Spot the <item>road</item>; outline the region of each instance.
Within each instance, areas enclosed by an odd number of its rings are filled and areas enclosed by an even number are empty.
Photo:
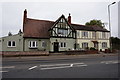
[[[85,57],[77,56],[71,56],[65,57],[57,56],[50,58],[50,56],[41,58],[42,57],[26,58],[7,58],[3,58],[2,64],[3,64],[1,68],[3,69],[0,72],[2,72],[2,77],[5,78],[118,78],[118,57],[117,55],[111,56],[106,55],[105,57],[103,56],[83,56]]]

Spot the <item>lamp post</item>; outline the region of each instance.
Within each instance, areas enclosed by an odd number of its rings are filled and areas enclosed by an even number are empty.
[[[110,39],[110,49],[112,53],[112,48],[111,35],[111,30],[110,17],[110,6],[116,3],[117,2],[114,2],[108,5],[108,12],[109,22],[109,26],[110,36],[109,41]]]

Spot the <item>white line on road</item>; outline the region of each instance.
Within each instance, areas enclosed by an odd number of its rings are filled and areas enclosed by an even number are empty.
[[[110,64],[114,64],[119,62],[117,61],[101,61],[101,63]]]
[[[31,67],[27,70],[31,70],[37,67],[38,66],[34,66],[32,67]]]
[[[3,66],[5,67],[0,67],[1,68],[15,68],[15,66]]]
[[[68,64],[52,64],[44,65],[40,65],[40,67],[45,67],[58,66],[67,66],[72,64],[70,63],[66,63]],[[74,65],[81,64],[85,64],[83,63],[71,63]]]
[[[0,73],[9,72],[7,71],[0,71]]]
[[[54,64],[44,65],[40,65],[41,70],[54,69],[67,68],[74,67],[87,66],[86,64],[82,63],[71,63],[73,64],[68,63],[66,64]]]
[[[47,67],[50,66],[48,67],[53,66],[61,66],[70,65],[68,64],[50,64],[46,65],[40,65],[40,67]]]
[[[57,69],[64,68],[70,68],[72,66],[64,66],[60,67],[55,67],[45,68],[41,68],[41,70],[53,69]]]
[[[75,67],[85,66],[89,66],[85,64],[83,65],[75,65]]]
[[[72,63],[75,65],[83,64],[85,63]]]

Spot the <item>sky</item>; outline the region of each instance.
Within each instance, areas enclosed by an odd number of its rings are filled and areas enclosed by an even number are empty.
[[[118,27],[119,25],[118,30],[118,36],[120,39],[120,15],[118,15]],[[120,0],[118,3],[118,14],[120,14]]]
[[[0,20],[0,37],[7,36],[9,31],[10,32],[13,34],[17,34],[19,30],[23,28],[23,13],[26,8],[27,10],[28,18],[31,18],[41,20],[45,20],[56,21],[63,13],[67,19],[69,12],[71,15],[71,22],[76,24],[80,24],[84,25],[85,23],[90,21],[91,20],[95,19],[100,20],[107,25],[104,27],[107,28],[109,31],[108,20],[108,5],[115,1],[116,2],[117,2],[116,4],[110,6],[110,11],[111,15],[110,20],[111,18],[111,28],[112,36],[117,37],[118,37],[118,3],[119,0],[78,0],[57,0],[39,0],[41,1],[35,0],[28,0],[30,1],[24,0],[5,0],[0,2],[0,17],[2,17]]]

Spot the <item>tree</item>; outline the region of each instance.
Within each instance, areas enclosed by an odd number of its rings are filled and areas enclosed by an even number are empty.
[[[21,28],[18,33],[19,34],[21,34],[22,33]]]
[[[90,22],[86,22],[85,25],[92,25],[90,26],[96,25],[102,27],[104,27],[104,23],[101,22],[101,20],[97,20],[93,19],[94,20],[90,20]]]
[[[117,49],[120,50],[120,39],[117,37],[111,37],[112,47],[113,49]]]
[[[9,31],[8,36],[12,36],[12,33],[10,32]]]

